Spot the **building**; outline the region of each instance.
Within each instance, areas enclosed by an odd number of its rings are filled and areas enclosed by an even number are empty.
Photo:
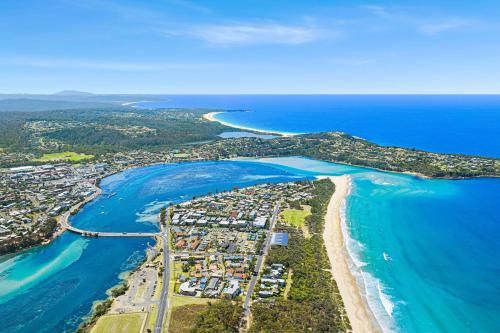
[[[240,283],[238,280],[230,280],[229,282],[229,286],[225,287],[223,291],[223,295],[228,298],[232,298],[236,297],[240,294],[241,290]]]
[[[196,285],[191,283],[192,282],[188,281],[183,283],[180,285],[179,293],[183,295],[191,296],[195,296],[197,292],[196,291]]]
[[[270,246],[288,246],[288,233],[284,232],[275,232],[272,234]]]

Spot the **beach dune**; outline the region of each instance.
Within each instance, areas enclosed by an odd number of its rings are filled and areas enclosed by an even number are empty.
[[[331,271],[333,276],[337,283],[349,319],[352,327],[353,333],[382,332],[378,326],[375,319],[362,295],[354,277],[349,268],[349,257],[344,240],[342,229],[341,209],[350,188],[350,178],[346,175],[342,176],[333,176],[329,177],[335,185],[335,191],[329,203],[325,220],[325,226],[323,236],[329,259],[332,267]]]
[[[295,135],[297,134],[295,134],[283,132],[273,131],[269,131],[248,127],[240,126],[233,124],[220,120],[215,117],[218,114],[223,113],[222,111],[220,112],[210,112],[203,115],[203,118],[206,120],[219,123],[226,126],[236,128],[244,131],[248,131],[258,133],[274,135],[287,137]]]

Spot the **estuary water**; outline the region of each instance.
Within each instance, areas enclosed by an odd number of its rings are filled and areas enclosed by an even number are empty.
[[[103,180],[101,185],[105,191],[117,193],[111,198],[100,197],[74,216],[72,222],[77,226],[94,230],[113,231],[156,230],[155,220],[160,207],[213,191],[258,183],[297,180],[325,174],[351,174],[352,190],[345,207],[346,238],[354,272],[378,321],[385,331],[410,332],[500,332],[500,213],[500,179],[480,179],[457,181],[420,179],[412,176],[392,174],[299,158],[284,158],[253,161],[209,162],[149,167],[125,171]],[[176,96],[166,96],[166,103],[138,105],[145,107],[197,107],[219,109],[248,109],[254,112],[236,112],[217,115],[223,120],[243,126],[289,132],[344,131],[376,142],[443,152],[455,152],[500,157],[500,96]],[[49,245],[0,259],[0,332],[69,332],[75,329],[91,308],[93,300],[105,298],[106,290],[119,282],[119,274],[132,268],[143,258],[150,239],[85,239],[66,232]]]
[[[346,239],[353,270],[373,312],[386,332],[498,332],[500,328],[500,264],[498,257],[500,250],[500,219],[498,214],[500,181],[495,179],[480,179],[460,181],[420,179],[409,175],[400,175],[294,157],[252,160],[191,163],[165,166],[161,165],[129,170],[104,179],[101,184],[104,191],[117,193],[112,198],[101,197],[83,208],[71,221],[76,226],[93,230],[136,231],[156,230],[156,217],[160,208],[171,202],[185,201],[195,196],[239,186],[250,186],[257,183],[311,179],[316,175],[350,174],[353,186],[345,209]],[[120,273],[132,269],[143,257],[149,239],[87,239],[66,232],[51,244],[0,260],[0,332],[72,332],[90,310],[93,300],[105,298],[105,292],[119,281]]]
[[[500,241],[500,216],[497,211],[500,206],[500,179],[446,180],[425,180],[413,176],[381,172],[300,158],[273,158],[254,161],[276,166],[283,170],[306,176],[350,174],[352,184],[351,192],[347,199],[344,215],[346,234],[345,240],[350,255],[351,267],[372,310],[385,332],[500,332]]]
[[[500,332],[500,212],[500,179],[480,179],[456,181],[438,180],[425,180],[410,176],[385,173],[303,159],[292,158],[264,160],[286,170],[306,174],[351,174],[353,187],[346,204],[345,226],[352,267],[375,315],[385,331],[410,332]],[[405,96],[361,95],[234,95],[230,96],[166,96],[165,102],[137,105],[141,107],[194,107],[224,110],[242,110],[250,112],[228,112],[217,114],[216,118],[229,123],[249,128],[290,133],[304,133],[328,131],[342,131],[384,145],[393,145],[440,152],[500,157],[500,96],[420,95]]]
[[[73,332],[91,309],[93,301],[106,298],[106,291],[120,281],[119,275],[135,267],[144,258],[146,246],[154,244],[154,239],[86,238],[66,232],[47,246],[41,246],[14,256],[0,257],[0,333],[24,332]],[[160,208],[169,204],[188,200],[195,196],[218,190],[228,190],[235,186],[243,187],[266,182],[278,182],[305,179],[309,176],[295,174],[269,166],[252,163],[224,162],[187,163],[176,165],[161,165],[129,170],[106,178],[100,183],[103,191],[117,193],[111,197],[102,196],[87,205],[74,216],[71,222],[77,227],[101,231],[148,231],[157,230],[157,218]]]

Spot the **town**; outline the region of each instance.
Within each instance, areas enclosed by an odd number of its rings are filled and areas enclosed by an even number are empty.
[[[173,206],[170,210],[170,220],[174,260],[175,294],[196,297],[234,299],[242,295],[251,296],[248,292],[249,282],[258,274],[266,249],[266,241],[271,246],[287,246],[287,234],[273,232],[273,223],[278,217],[280,209],[285,209],[295,202],[311,199],[311,184],[307,182],[296,182],[294,183],[266,184],[214,194]],[[258,296],[269,297],[269,291]]]
[[[86,164],[77,167],[66,163],[50,164],[38,166],[28,166],[11,168],[8,173],[3,173],[0,179],[1,194],[0,199],[0,254],[14,251],[48,241],[60,227],[57,220],[63,212],[80,203],[86,198],[90,197],[98,191],[97,180],[110,174],[109,169],[105,163]]]

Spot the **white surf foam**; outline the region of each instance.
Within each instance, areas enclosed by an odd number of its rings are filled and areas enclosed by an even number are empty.
[[[340,216],[341,214],[341,223],[342,233],[349,257],[349,267],[358,284],[363,297],[368,305],[378,324],[384,333],[395,332],[395,324],[392,318],[395,306],[390,298],[384,291],[384,287],[379,279],[362,269],[368,264],[361,259],[364,247],[362,243],[350,237],[349,226],[348,228],[346,211],[347,203],[347,199],[352,190],[353,185],[351,177],[350,182],[349,191],[341,207]]]

